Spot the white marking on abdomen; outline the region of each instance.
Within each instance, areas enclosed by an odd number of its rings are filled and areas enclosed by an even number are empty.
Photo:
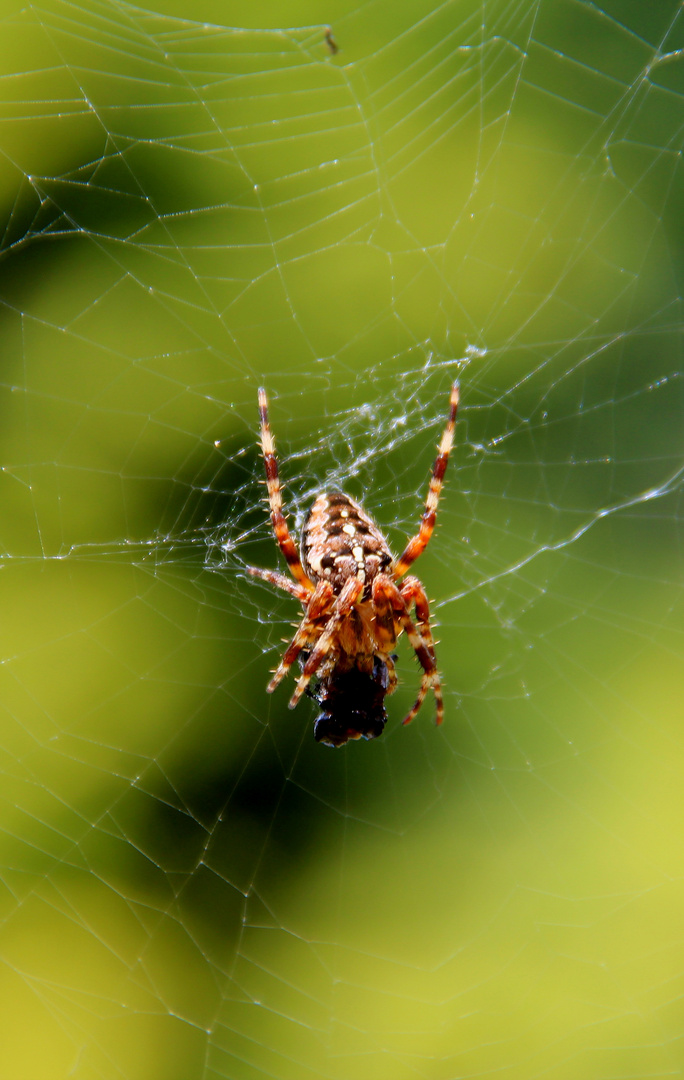
[[[352,554],[356,561],[358,570],[357,576],[360,580],[365,581],[366,573],[363,548],[360,546],[356,546],[352,548]]]

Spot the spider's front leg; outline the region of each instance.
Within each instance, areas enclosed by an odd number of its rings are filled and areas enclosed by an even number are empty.
[[[384,595],[392,606],[396,621],[405,632],[415,652],[423,670],[421,685],[416,701],[402,724],[407,725],[416,715],[429,689],[433,690],[436,702],[436,725],[442,724],[444,708],[439,675],[435,662],[434,645],[429,624],[429,608],[427,598],[421,584],[416,578],[408,579],[405,584],[406,596],[387,575],[381,575],[374,581],[374,599],[377,593],[379,603]],[[409,607],[411,600],[415,600],[420,629],[413,622],[410,616]]]
[[[336,598],[332,612],[315,646],[303,667],[302,672],[289,704],[289,708],[294,708],[305,691],[312,677],[320,668],[331,649],[335,647],[335,638],[343,621],[349,614],[363,592],[364,582],[357,577],[351,577],[346,582],[341,592]],[[321,582],[317,588],[324,584],[330,588],[329,583]]]
[[[280,663],[266,689],[268,693],[272,693],[277,687],[301,652],[315,637],[321,630],[320,621],[330,610],[334,596],[332,587],[329,582],[323,580],[318,583],[309,600],[302,620],[296,634],[283,656]]]

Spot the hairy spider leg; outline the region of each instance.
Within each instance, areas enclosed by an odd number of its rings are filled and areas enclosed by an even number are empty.
[[[341,592],[336,598],[332,613],[327,621],[319,638],[304,666],[294,692],[289,703],[289,708],[294,708],[305,691],[310,680],[322,665],[328,653],[341,624],[348,615],[363,592],[365,582],[357,577],[351,577],[346,582]]]
[[[305,605],[313,594],[305,586],[298,584],[277,571],[248,566],[246,571],[251,575],[261,579],[283,590],[298,599]]]
[[[401,593],[406,603],[409,611],[414,602],[418,626],[421,634],[428,647],[434,661],[436,660],[435,649],[435,644],[432,633],[428,600],[423,585],[417,577],[412,576],[405,578],[400,588]]]
[[[297,548],[290,534],[285,516],[283,512],[282,495],[278,472],[278,466],[274,443],[268,419],[268,402],[265,388],[259,388],[258,393],[261,433],[261,442],[264,459],[271,521],[275,538],[286,560],[290,571],[294,578],[310,592],[315,588],[303,569]]]
[[[444,705],[439,674],[434,659],[426,645],[420,632],[413,623],[406,609],[398,614],[399,620],[405,631],[423,669],[421,684],[415,703],[403,721],[403,725],[409,724],[417,714],[429,689],[433,690],[436,706],[435,722],[437,726],[442,725],[444,714]]]
[[[435,674],[431,677],[426,674],[423,675],[420,688],[415,702],[408,714],[402,722],[404,726],[409,724],[414,718],[418,712],[429,689],[432,688],[435,695],[436,703],[436,711],[435,724],[438,726],[442,724],[444,708],[439,677],[435,669]]]
[[[419,532],[411,538],[394,567],[394,579],[400,578],[420,555],[428,544],[434,528],[440,494],[454,437],[455,426],[459,400],[459,384],[454,383],[451,390],[450,401],[450,413],[442,437],[432,472],[424,511]]]
[[[387,576],[383,575],[374,582],[374,592],[385,592],[395,613],[395,617],[406,634],[423,670],[421,685],[416,701],[403,723],[405,725],[411,722],[417,713],[429,689],[433,690],[436,703],[436,724],[440,725],[443,720],[444,707],[440,680],[434,657],[434,649],[431,632],[428,641],[412,621],[409,611],[409,603],[395,583]],[[425,609],[421,606],[424,614]]]
[[[331,609],[334,596],[332,587],[328,581],[320,581],[312,594],[299,627],[292,641],[285,652],[280,663],[266,689],[268,693],[273,693],[303,649],[324,631],[319,622]]]
[[[396,643],[396,632],[393,606],[386,585],[390,579],[385,574],[381,574],[373,581],[372,597],[374,616],[373,634],[378,652],[383,658],[389,656],[394,650]]]

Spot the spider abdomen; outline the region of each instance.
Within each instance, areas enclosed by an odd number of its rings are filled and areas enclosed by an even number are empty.
[[[312,581],[327,580],[332,586],[334,593],[339,594],[349,577],[357,577],[364,582],[364,596],[369,597],[374,578],[392,564],[393,560],[387,542],[376,524],[355,500],[342,492],[328,492],[318,496],[311,508],[303,530],[301,544],[301,559],[306,572]]]

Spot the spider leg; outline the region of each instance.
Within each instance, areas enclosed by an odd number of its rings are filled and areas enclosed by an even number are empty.
[[[431,653],[433,660],[435,659],[435,646],[430,623],[430,616],[428,599],[422,584],[417,577],[412,576],[406,578],[400,587],[400,591],[410,612],[411,602],[415,603],[415,608],[419,630]]]
[[[253,576],[259,578],[287,592],[305,604],[306,604],[312,595],[312,591],[304,586],[296,583],[279,572],[250,566],[247,566],[247,572]]]
[[[330,583],[326,581],[319,582],[309,600],[304,616],[292,641],[286,650],[275,672],[266,689],[268,693],[272,693],[279,684],[301,652],[315,637],[321,631],[320,620],[328,611],[334,594]]]
[[[259,388],[258,395],[260,419],[261,441],[267,481],[268,497],[272,527],[277,542],[287,562],[289,570],[298,583],[306,588],[309,592],[313,591],[313,585],[303,569],[296,546],[290,534],[285,516],[283,512],[282,499],[274,441],[271,432],[268,417],[268,401],[264,388]]]
[[[417,611],[421,629],[417,628],[409,614],[409,601],[389,577],[382,575],[375,579],[374,587],[380,592],[384,591],[392,604],[396,620],[405,632],[415,652],[423,670],[421,685],[416,701],[402,724],[407,725],[416,715],[429,689],[433,690],[436,703],[436,725],[442,724],[444,708],[439,675],[435,662],[434,645],[430,628],[426,637],[422,631],[429,613],[427,599],[420,583],[417,583],[421,594]],[[415,587],[409,582],[410,590],[415,594]]]
[[[428,544],[434,528],[438,503],[449,456],[453,442],[456,418],[459,400],[459,385],[454,383],[451,390],[450,403],[450,413],[441,440],[437,457],[434,464],[424,511],[419,532],[411,538],[394,567],[394,578],[399,579],[419,556]]]
[[[415,608],[419,630],[430,652],[435,669],[432,682],[428,681],[424,675],[416,702],[403,723],[408,724],[417,713],[428,689],[432,686],[436,702],[436,724],[440,725],[443,720],[443,699],[439,674],[436,669],[435,646],[430,623],[429,603],[423,587],[419,580],[413,576],[404,580],[401,590],[402,594],[409,610],[412,600],[415,604]]]
[[[349,614],[363,592],[364,581],[357,577],[351,577],[346,582],[341,592],[336,598],[332,613],[327,621],[319,638],[304,666],[289,704],[289,708],[294,708],[305,691],[311,678],[319,669],[330,652],[331,646],[342,622]],[[322,584],[329,584],[322,581],[317,588]]]
[[[373,581],[372,594],[374,621],[373,627],[375,642],[378,652],[383,658],[393,652],[396,642],[396,636],[394,612],[387,585],[394,585],[390,578],[381,574]]]

